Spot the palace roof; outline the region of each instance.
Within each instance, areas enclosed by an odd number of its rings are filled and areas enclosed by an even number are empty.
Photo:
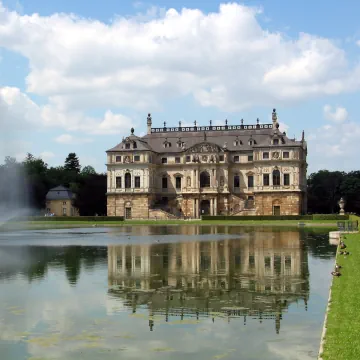
[[[285,132],[280,132],[275,110],[274,108],[273,115],[273,124],[260,124],[258,120],[256,125],[244,125],[242,120],[240,125],[227,125],[227,120],[225,125],[207,126],[197,126],[195,121],[194,126],[178,127],[167,127],[165,122],[163,128],[151,128],[148,134],[142,137],[134,136],[134,128],[131,135],[123,139],[123,141],[106,152],[124,152],[142,150],[152,151],[158,153],[176,153],[185,152],[197,145],[204,143],[216,145],[223,151],[250,151],[256,148],[261,148],[273,146],[273,140],[278,139],[276,147],[301,147],[306,148],[306,143],[303,137],[301,141],[288,138]],[[149,113],[148,122],[148,127],[151,123],[151,118]]]

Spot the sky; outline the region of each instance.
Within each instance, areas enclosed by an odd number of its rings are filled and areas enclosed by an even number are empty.
[[[51,166],[62,165],[68,153],[76,151],[82,166],[91,165],[99,172],[105,171],[106,151],[120,142],[134,126],[136,136],[145,135],[147,114],[152,113],[153,127],[161,127],[164,121],[170,126],[193,123],[208,124],[210,119],[217,124],[239,124],[243,118],[245,124],[255,124],[258,117],[262,123],[270,123],[272,109],[276,108],[281,128],[290,137],[300,138],[303,130],[308,144],[308,174],[321,169],[349,171],[358,169],[357,161],[360,148],[359,98],[360,80],[360,2],[352,0],[292,0],[273,0],[233,2],[205,1],[166,1],[146,2],[121,0],[51,0],[0,0],[0,163],[7,154],[22,160],[28,152],[43,159]]]

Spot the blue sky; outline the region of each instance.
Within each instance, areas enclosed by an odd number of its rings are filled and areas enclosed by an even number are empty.
[[[105,171],[105,151],[120,142],[133,125],[138,136],[146,132],[146,113],[152,112],[153,126],[160,126],[165,120],[169,126],[181,122],[206,124],[210,119],[221,123],[227,118],[230,124],[239,123],[242,117],[247,124],[255,123],[258,116],[262,122],[270,122],[272,108],[276,107],[282,127],[289,136],[299,138],[304,129],[309,149],[309,172],[325,168],[349,171],[357,168],[360,128],[357,103],[360,84],[360,24],[357,20],[360,9],[360,3],[353,1],[248,1],[237,3],[210,1],[164,1],[148,2],[114,1],[26,0],[20,1],[0,0],[0,156],[13,155],[20,159],[28,152],[41,156],[51,165],[61,165],[67,154],[74,151],[78,154],[82,165],[92,165],[99,171]]]

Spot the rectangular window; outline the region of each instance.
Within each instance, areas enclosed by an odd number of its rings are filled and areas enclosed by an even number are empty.
[[[253,188],[254,184],[254,178],[251,174],[249,177],[248,175],[248,188]]]
[[[279,139],[274,139],[273,141],[273,145],[278,145],[279,143]]]
[[[288,174],[284,174],[284,186],[289,186],[290,184],[290,175]]]
[[[116,188],[121,188],[122,186],[122,177],[116,177]]]
[[[167,177],[163,177],[162,180],[162,187],[163,189],[167,189],[168,185],[167,187],[168,184],[167,181]]]
[[[191,162],[191,156],[187,155],[189,156],[186,156],[186,162]]]
[[[285,268],[287,269],[291,269],[291,257],[290,255],[286,255],[285,258]]]
[[[140,176],[135,176],[134,178],[135,184],[135,188],[140,188]]]
[[[255,266],[255,256],[251,254],[250,256],[249,254],[249,266],[250,268],[254,268]]]
[[[253,160],[253,155],[248,155],[248,162],[252,162]]]
[[[180,157],[175,157],[175,163],[180,163]]]
[[[141,161],[140,160],[140,156],[139,155],[135,155],[134,157],[134,161],[137,162]]]
[[[116,162],[121,162],[121,156],[116,156]]]
[[[263,159],[269,159],[269,152],[263,152]]]
[[[167,163],[167,158],[162,158],[162,163],[165,164]]]
[[[224,155],[219,155],[219,160],[220,162],[224,161]]]
[[[263,186],[268,186],[270,185],[269,178],[269,174],[263,174]]]
[[[275,216],[279,216],[281,215],[280,206],[273,206],[273,215]]]
[[[240,177],[237,175],[235,175],[234,178],[234,188],[239,188],[240,186]]]
[[[239,162],[239,156],[234,156],[233,158],[234,162]]]
[[[176,177],[176,189],[181,189],[181,177]]]
[[[130,149],[130,143],[126,143],[128,144],[125,144],[125,148],[128,149]]]
[[[66,216],[67,214],[67,209],[65,208],[63,208],[63,215]]]
[[[290,152],[287,151],[283,152],[283,157],[284,159],[288,159],[289,157],[289,153]]]

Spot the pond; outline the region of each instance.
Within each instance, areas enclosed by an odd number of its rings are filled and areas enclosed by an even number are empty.
[[[323,325],[336,247],[329,245],[328,234],[325,230],[253,228],[230,226],[128,226],[116,228],[92,228],[25,230],[0,233],[0,360],[88,359],[214,359],[267,359],[316,359]]]

